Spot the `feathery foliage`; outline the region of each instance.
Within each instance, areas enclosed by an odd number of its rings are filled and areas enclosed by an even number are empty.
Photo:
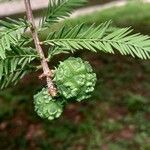
[[[87,0],[49,0],[49,5],[47,11],[46,16],[44,16],[43,21],[43,26],[48,26],[52,23],[58,22],[57,21],[61,18],[63,18],[69,16],[69,15],[71,12],[73,10],[78,7],[82,6],[86,1]]]
[[[0,20],[0,57],[1,59],[5,59],[6,57],[5,53],[7,52],[5,51],[10,51],[11,49],[11,44],[16,45],[21,38],[22,35],[24,31],[28,26],[28,23],[24,20],[23,19],[15,20],[9,18],[8,17],[6,21],[2,20]]]
[[[106,32],[108,31],[110,22],[99,25],[98,27],[94,27],[93,24],[89,29],[85,30],[85,28],[83,24],[79,25],[77,25],[73,28],[68,28],[62,27],[59,32],[56,32],[50,33],[46,40],[44,42],[45,44],[49,44],[53,46],[57,45],[55,49],[50,52],[50,55],[53,55],[64,52],[73,52],[76,50],[86,49],[89,50],[96,52],[97,51],[103,51],[107,53],[113,53],[114,55],[114,50],[118,50],[122,55],[126,55],[130,54],[134,57],[136,56],[142,59],[149,59],[150,57],[150,37],[148,36],[144,36],[140,34],[134,34],[130,35],[132,31],[130,28],[117,29],[111,33]]]
[[[1,80],[0,84],[0,88],[4,88],[8,86],[10,84],[16,84],[18,80],[24,76],[26,72],[30,69],[29,66],[30,62],[34,60],[34,59],[38,57],[35,51],[34,52],[32,48],[23,47],[13,46],[10,48],[14,51],[11,51],[7,52],[7,58],[5,59],[1,59],[0,62],[0,80]]]

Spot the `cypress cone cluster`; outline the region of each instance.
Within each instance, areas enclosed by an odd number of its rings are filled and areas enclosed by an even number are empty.
[[[64,101],[67,102],[70,100],[75,100],[80,102],[81,101],[90,97],[94,89],[96,82],[96,74],[94,73],[92,68],[90,64],[86,61],[84,61],[80,58],[77,58],[71,57],[64,61],[65,62],[60,62],[58,68],[56,68],[54,76],[54,81],[56,84],[58,92],[58,96],[57,98],[53,98],[49,95],[48,90],[49,89],[45,88],[34,96],[35,111],[36,111],[39,116],[43,118],[47,118],[50,120],[52,120],[59,117],[63,111],[63,105],[62,107]]]

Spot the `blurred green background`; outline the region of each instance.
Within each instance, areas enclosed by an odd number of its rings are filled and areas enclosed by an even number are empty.
[[[0,150],[150,150],[150,71],[150,61],[135,59],[118,55],[100,54],[94,54],[89,52],[75,53],[74,56],[80,56],[85,60],[89,60],[94,69],[97,74],[98,80],[95,90],[91,99],[81,103],[72,103],[67,106],[61,118],[57,120],[50,122],[39,118],[34,111],[33,100],[33,94],[45,84],[37,78],[35,73],[31,74],[23,79],[15,88],[9,88],[0,92]],[[133,2],[121,7],[112,8],[74,19],[68,19],[64,22],[61,22],[56,28],[65,23],[69,26],[73,26],[84,21],[88,25],[95,23],[98,24],[105,21],[112,20],[114,27],[122,27],[131,26],[137,32],[150,35],[150,4],[136,3]],[[101,2],[99,0],[95,0],[88,4],[91,5]],[[52,63],[57,64],[57,56]],[[61,56],[62,59],[68,56]]]

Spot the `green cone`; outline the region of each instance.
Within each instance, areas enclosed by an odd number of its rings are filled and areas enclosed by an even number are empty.
[[[61,62],[55,72],[55,76],[54,80],[56,83],[58,91],[60,95],[67,99],[75,99],[78,101],[80,101],[89,98],[94,89],[96,82],[96,75],[97,74],[93,73],[93,70],[90,64],[86,61],[84,61],[80,58],[77,58],[71,57],[69,58],[63,62]]]
[[[42,118],[46,118],[50,120],[52,120],[59,117],[62,113],[63,111],[63,107],[60,103],[60,101],[53,98],[48,94],[48,90],[47,88],[43,88],[42,90],[35,95],[34,96],[34,100],[35,110],[40,117]]]

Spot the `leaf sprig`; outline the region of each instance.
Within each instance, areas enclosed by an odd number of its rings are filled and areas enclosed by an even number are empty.
[[[50,24],[57,22],[58,22],[59,19],[62,18],[68,17],[72,11],[73,10],[76,8],[77,8],[86,3],[86,0],[49,0],[49,4],[46,14],[47,15],[43,17],[43,26],[50,26]]]
[[[5,88],[10,84],[16,84],[18,80],[22,78],[30,69],[30,64],[34,59],[38,58],[37,54],[36,53],[32,48],[22,47],[14,46],[16,47],[11,47],[13,51],[8,52],[7,57],[7,58],[3,60],[2,58],[0,61],[0,87],[1,89]]]
[[[6,51],[10,51],[11,49],[11,44],[12,44],[16,45],[21,38],[22,35],[24,31],[28,26],[28,23],[24,20],[23,19],[15,20],[8,18],[7,17],[6,21],[2,20],[0,20],[0,59],[5,59],[6,57]]]
[[[50,54],[50,55],[54,55],[59,53],[68,52],[73,52],[77,50],[87,49],[88,50],[96,52],[101,51],[114,54],[116,49],[117,50],[123,55],[130,55],[134,57],[136,56],[142,59],[149,59],[150,57],[150,37],[148,36],[144,36],[138,33],[139,34],[131,34],[132,32],[133,31],[129,28],[117,29],[114,31],[110,33],[106,32],[108,31],[110,22],[99,25],[98,27],[94,27],[93,25],[86,30],[83,24],[79,25],[77,25],[73,28],[70,28],[62,27],[59,32],[54,32],[49,34],[47,38],[43,43],[47,45],[48,44],[52,46],[56,46],[56,49],[53,50]]]

